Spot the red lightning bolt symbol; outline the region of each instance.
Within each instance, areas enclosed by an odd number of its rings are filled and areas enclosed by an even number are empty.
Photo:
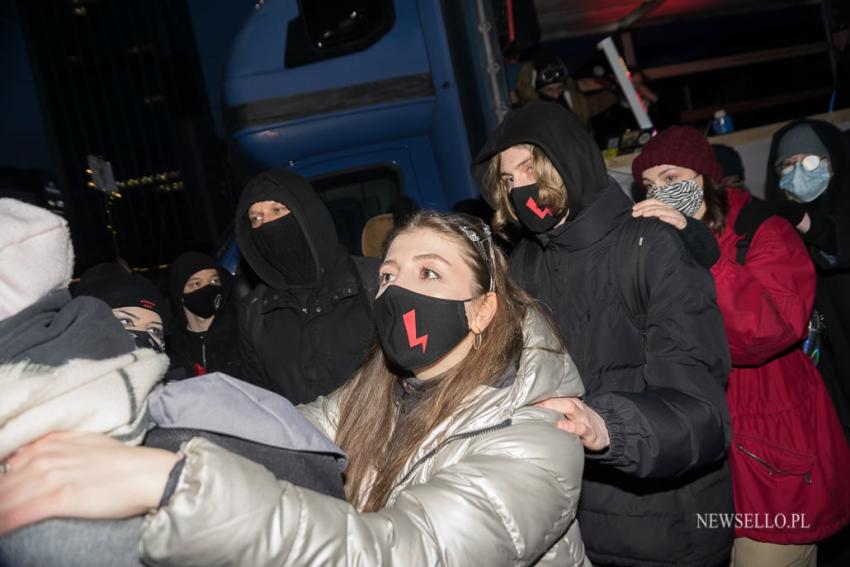
[[[541,219],[548,215],[551,216],[553,215],[548,207],[542,210],[539,207],[532,197],[529,197],[526,203],[527,208],[528,208],[537,216]]]
[[[420,337],[416,337],[416,315],[415,310],[411,310],[404,314],[403,319],[408,338],[409,344],[411,348],[421,344],[423,354],[426,352],[428,336],[427,334]]]

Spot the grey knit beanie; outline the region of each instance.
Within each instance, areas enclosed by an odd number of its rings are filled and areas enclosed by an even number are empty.
[[[811,126],[807,124],[800,124],[787,132],[782,136],[778,143],[777,150],[777,161],[782,161],[793,155],[800,154],[810,154],[829,157],[829,152]]]

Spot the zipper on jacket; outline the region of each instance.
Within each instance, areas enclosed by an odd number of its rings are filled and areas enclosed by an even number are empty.
[[[433,449],[416,461],[410,469],[393,487],[390,493],[394,491],[407,480],[411,477],[414,472],[423,464],[433,457],[438,451],[454,441],[473,438],[485,434],[509,427],[512,423],[512,419],[509,418],[498,424],[480,429],[450,436],[440,443]]]
[[[807,484],[812,484],[811,473],[795,473],[783,470],[773,465],[762,458],[756,455],[740,444],[736,444],[736,448],[747,456],[759,463],[767,469],[769,476],[802,476],[804,480]]]
[[[204,335],[201,335],[200,339],[202,348],[202,365],[204,369],[207,369],[206,353],[205,344],[205,339]]]

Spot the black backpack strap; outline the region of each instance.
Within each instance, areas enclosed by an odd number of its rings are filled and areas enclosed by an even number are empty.
[[[736,247],[736,262],[741,265],[744,265],[746,262],[746,258],[751,243],[752,237],[748,235],[743,238],[737,242]]]
[[[746,259],[752,240],[762,223],[774,214],[763,200],[753,197],[750,201],[745,204],[739,212],[734,227],[735,232],[743,238],[736,243],[736,262],[741,265],[746,264]]]
[[[374,301],[379,289],[379,278],[378,274],[380,265],[380,260],[373,257],[351,256],[356,270],[358,288],[366,299],[370,314],[372,313],[374,306]]]
[[[615,264],[616,278],[627,316],[634,327],[639,330],[642,336],[646,337],[647,331],[647,319],[648,291],[646,285],[646,261],[648,246],[648,229],[650,219],[630,219],[623,225],[617,238]]]

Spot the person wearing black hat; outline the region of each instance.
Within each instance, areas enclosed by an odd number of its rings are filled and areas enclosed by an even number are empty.
[[[309,182],[289,170],[272,170],[256,176],[246,185],[237,208],[235,224],[237,241],[245,259],[262,281],[242,302],[240,313],[240,333],[243,379],[281,394],[295,404],[311,401],[334,390],[349,378],[362,362],[373,336],[372,305],[377,289],[378,258],[351,257],[339,241],[331,214]]]
[[[133,337],[138,348],[149,348],[161,353],[165,351],[164,322],[168,316],[162,296],[151,282],[143,277],[126,271],[123,267],[116,263],[101,263],[84,272],[74,291],[75,296],[92,296],[98,298],[111,307],[114,315],[124,327]]]
[[[188,251],[179,256],[169,268],[169,293],[174,309],[174,316],[167,329],[166,338],[167,352],[171,361],[171,377],[176,378],[178,368],[185,377],[199,376],[212,372],[219,371],[237,378],[241,376],[241,361],[239,353],[235,306],[230,299],[235,278],[211,257],[198,251]]]
[[[733,147],[722,144],[712,144],[711,147],[717,161],[721,166],[723,175],[722,182],[725,186],[732,185],[742,185],[745,181],[745,171],[742,159],[740,155]]]
[[[535,55],[533,62],[534,68],[533,77],[534,89],[541,100],[557,103],[576,114],[580,121],[587,126],[591,118],[603,112],[618,102],[619,98],[615,89],[608,89],[595,93],[587,95],[581,92],[575,79],[571,78],[564,62],[554,53],[545,49],[539,49]]]
[[[532,73],[534,88],[539,99],[557,103],[574,113],[584,125],[588,126],[591,118],[603,113],[620,102],[620,92],[612,83],[597,92],[583,93],[575,79],[570,76],[567,66],[557,54],[545,48],[539,48],[535,54],[533,61],[534,68]],[[637,73],[631,78],[634,86],[647,103],[657,101],[657,95],[645,85],[641,74]]]
[[[558,102],[562,104],[569,101],[565,100],[566,82],[569,74],[565,64],[558,56],[550,51],[541,49],[536,53],[533,61],[534,67],[534,86],[540,98],[552,102]]]

